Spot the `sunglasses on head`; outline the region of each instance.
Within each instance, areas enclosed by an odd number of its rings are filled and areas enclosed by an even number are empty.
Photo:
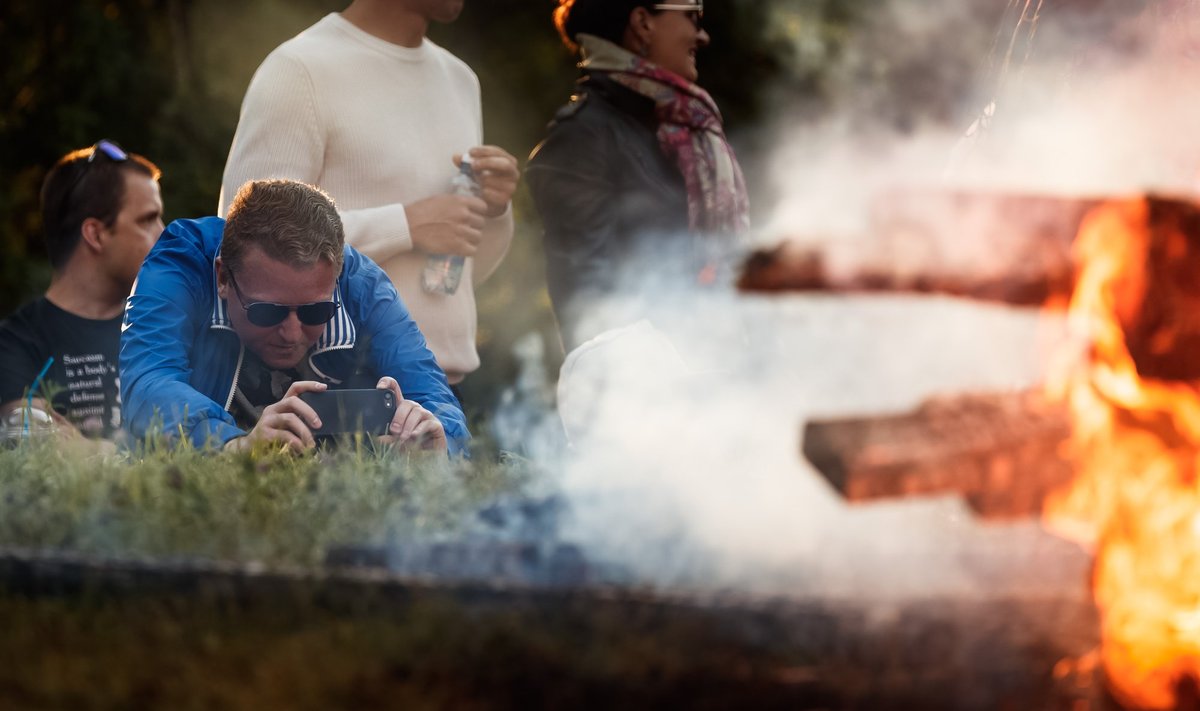
[[[76,174],[70,186],[63,194],[68,200],[88,173],[92,165],[97,162],[97,156],[103,156],[113,163],[121,163],[129,160],[129,155],[116,144],[106,139],[102,139],[93,145],[84,165]]]
[[[102,139],[92,146],[92,151],[87,160],[88,165],[94,163],[98,155],[103,155],[113,162],[123,162],[129,159],[128,154],[116,144],[106,139]]]
[[[296,314],[298,319],[303,325],[314,326],[324,324],[332,319],[340,305],[333,301],[322,301],[293,306],[269,302],[255,302],[247,303],[234,277],[232,270],[226,269],[227,274],[249,322],[258,327],[273,327],[283,322],[293,310]]]
[[[695,26],[699,29],[703,16],[703,3],[661,3],[650,6],[656,10],[665,10],[680,11],[686,13],[692,21]]]

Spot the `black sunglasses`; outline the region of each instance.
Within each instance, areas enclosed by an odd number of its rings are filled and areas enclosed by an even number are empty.
[[[64,200],[68,202],[75,191],[89,172],[92,165],[96,162],[97,156],[104,155],[110,162],[121,163],[129,160],[129,155],[116,144],[106,139],[102,139],[92,146],[91,151],[83,167],[77,172],[68,189],[63,193]]]
[[[225,270],[250,323],[258,327],[273,327],[284,321],[292,311],[296,312],[297,317],[302,324],[310,326],[325,324],[333,318],[340,305],[333,301],[323,301],[300,305],[292,306],[269,302],[257,302],[247,303],[234,277],[232,270],[226,268]]]

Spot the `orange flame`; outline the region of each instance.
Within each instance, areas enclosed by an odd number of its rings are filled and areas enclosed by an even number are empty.
[[[1074,332],[1082,336],[1085,351],[1057,386],[1069,404],[1073,421],[1072,447],[1078,474],[1072,485],[1046,502],[1048,524],[1064,534],[1095,546],[1094,592],[1102,617],[1100,658],[1112,695],[1128,708],[1169,709],[1177,705],[1177,688],[1186,678],[1200,679],[1200,490],[1197,479],[1200,462],[1200,388],[1197,383],[1141,378],[1127,342],[1125,326],[1137,322],[1148,293],[1153,234],[1148,198],[1108,202],[1095,209],[1084,222],[1074,246],[1078,277],[1068,316]],[[1169,334],[1149,346],[1160,350],[1174,345]],[[1168,248],[1157,253],[1178,256],[1169,246],[1178,235],[1167,235]]]

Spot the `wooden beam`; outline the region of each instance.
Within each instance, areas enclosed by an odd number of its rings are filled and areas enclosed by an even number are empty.
[[[1040,515],[1043,498],[1053,489],[1069,481],[1074,471],[1064,449],[1071,430],[1065,407],[1045,400],[1038,392],[967,395],[930,400],[913,412],[889,416],[852,418],[809,422],[804,430],[803,454],[830,483],[850,501],[955,493],[962,495],[974,510],[986,518],[1010,518]]]
[[[797,291],[938,293],[1017,305],[1038,306],[1055,297],[1069,297],[1073,284],[1071,247],[1085,213],[1097,203],[1093,199],[929,189],[886,192],[873,202],[867,234],[859,238],[825,242],[819,250],[795,240],[751,254],[744,266],[737,286],[751,292]]]

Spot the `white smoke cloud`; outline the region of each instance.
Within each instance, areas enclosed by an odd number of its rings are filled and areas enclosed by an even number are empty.
[[[1085,592],[1086,556],[1042,531],[1038,523],[981,524],[955,496],[852,505],[843,500],[800,455],[803,423],[813,418],[906,411],[937,394],[1034,388],[1064,337],[1062,321],[1032,311],[929,297],[742,296],[724,292],[662,296],[654,322],[629,327],[569,359],[560,382],[560,408],[575,440],[561,482],[573,512],[567,536],[596,558],[626,566],[637,580],[668,586],[783,594],[869,597]],[[774,26],[795,42],[797,62],[833,62],[826,114],[812,121],[812,110],[780,115],[774,173],[782,200],[760,235],[768,241],[783,234],[844,251],[879,249],[870,232],[872,200],[884,191],[911,185],[1064,194],[1186,187],[1191,170],[1168,149],[1177,133],[1161,127],[1186,125],[1194,115],[1175,76],[1162,73],[1163,60],[1178,55],[1178,41],[1147,44],[1156,29],[1138,26],[1119,57],[1088,66],[1075,60],[1121,24],[1092,16],[1084,32],[1078,23],[1040,20],[1039,35],[1012,15],[1026,4],[955,3],[950,6],[895,0],[875,8],[860,35],[846,40],[820,33],[818,3],[778,2]],[[969,124],[994,100],[992,124],[973,141],[962,140]],[[1080,50],[1035,52],[1036,47],[1065,42],[1064,31]],[[959,254],[986,261],[990,250],[965,248]],[[644,292],[647,274],[629,276]]]
[[[605,342],[570,357],[560,383],[560,407],[574,434],[575,450],[564,469],[563,486],[573,513],[567,536],[596,559],[616,563],[632,571],[635,579],[663,586],[769,594],[870,597],[1081,591],[1086,562],[1079,553],[1049,538],[1032,522],[1014,525],[979,524],[955,497],[848,506],[800,455],[802,423],[813,417],[907,410],[931,395],[962,391],[1021,389],[1040,380],[1044,352],[1051,349],[1059,328],[1026,311],[932,298],[755,298],[693,295],[689,312],[677,311],[662,320],[671,336],[645,322],[607,336]]]
[[[1070,195],[1101,195],[1148,191],[1194,193],[1200,173],[1200,139],[1195,130],[1200,113],[1192,88],[1200,76],[1200,16],[1195,3],[1094,2],[1085,4],[1048,0],[956,3],[949,7],[910,0],[893,0],[872,11],[865,30],[847,42],[838,55],[814,53],[813,22],[796,3],[782,3],[777,11],[794,37],[797,57],[832,62],[827,74],[837,77],[818,119],[799,125],[781,119],[774,175],[782,200],[761,233],[767,241],[790,235],[813,240],[863,232],[872,197],[891,187],[918,185]]]
[[[1037,522],[980,523],[955,496],[848,505],[800,455],[803,423],[814,418],[907,411],[932,395],[1034,388],[1065,338],[1062,320],[1033,311],[919,296],[749,296],[712,292],[664,298],[654,322],[633,326],[567,364],[560,383],[560,406],[575,435],[561,484],[573,511],[567,536],[596,558],[621,564],[639,580],[667,586],[783,594],[868,597],[1046,593],[1086,595],[1087,556],[1042,531]],[[1190,191],[1200,162],[1200,138],[1192,138],[1200,104],[1190,100],[1189,24],[1150,3],[1143,14],[1130,13],[1131,3],[1097,2],[1093,12],[1071,15],[1063,2],[933,3],[897,0],[878,6],[862,34],[844,41],[817,31],[816,3],[779,1],[775,26],[795,42],[797,62],[836,61],[823,114],[814,119],[812,106],[779,115],[773,173],[781,200],[758,236],[766,242],[787,235],[819,248],[858,251],[868,260],[880,244],[870,232],[873,199],[884,191],[911,186],[1072,196],[1156,190]],[[991,104],[990,124],[965,141],[967,129]],[[982,261],[1006,256],[968,247],[960,253]],[[1019,13],[1040,6],[1037,24]],[[644,288],[647,274],[630,276]],[[1016,225],[1021,213],[1002,216]]]

